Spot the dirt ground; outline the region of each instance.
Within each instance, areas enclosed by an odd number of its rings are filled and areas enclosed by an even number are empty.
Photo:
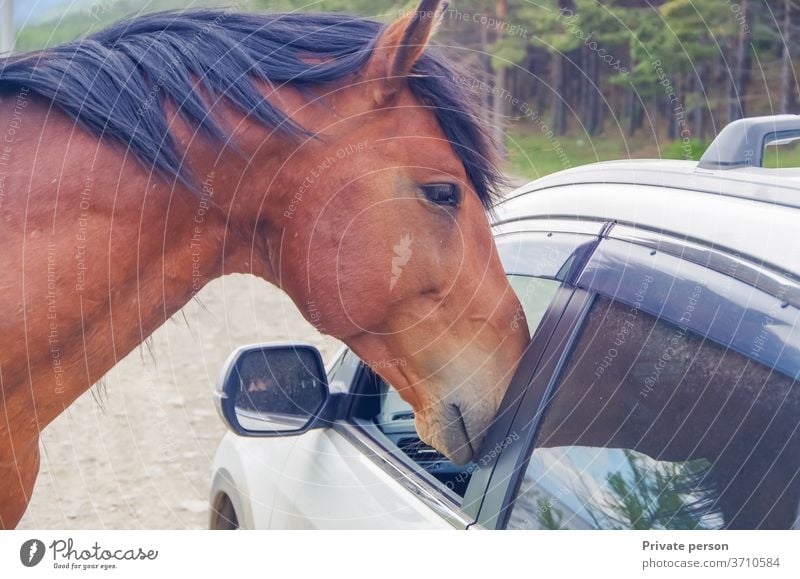
[[[201,303],[192,302],[154,334],[151,347],[141,347],[130,354],[106,376],[104,392],[95,386],[50,425],[42,435],[42,465],[30,506],[18,528],[25,529],[191,529],[208,527],[208,497],[213,456],[225,429],[213,405],[212,394],[222,363],[235,347],[249,343],[276,340],[303,340],[319,346],[327,362],[341,344],[320,334],[302,318],[292,302],[281,291],[252,276],[234,275],[212,282],[198,296]]]

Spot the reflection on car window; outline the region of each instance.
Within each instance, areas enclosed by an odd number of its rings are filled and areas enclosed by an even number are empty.
[[[531,337],[541,322],[561,283],[554,280],[518,275],[509,275],[508,279],[520,302],[524,313]]]
[[[800,493],[800,389],[793,378],[688,329],[657,318],[635,308],[600,296],[594,303],[550,403],[509,522],[509,528],[693,529],[700,528],[792,528],[796,523]],[[687,295],[687,309],[700,298]]]

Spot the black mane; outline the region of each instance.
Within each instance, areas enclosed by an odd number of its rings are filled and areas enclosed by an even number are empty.
[[[11,56],[0,60],[0,89],[4,92],[21,86],[53,102],[71,118],[97,136],[115,139],[130,149],[145,166],[190,185],[193,181],[167,128],[163,104],[166,99],[176,104],[185,119],[216,139],[226,140],[229,136],[209,114],[207,103],[192,86],[198,77],[212,98],[225,97],[234,107],[286,135],[309,134],[263,98],[253,81],[288,83],[299,88],[336,81],[362,70],[384,25],[377,21],[338,14],[314,13],[248,14],[219,10],[192,10],[154,13],[119,22],[93,35],[48,49]],[[488,208],[501,178],[495,166],[493,147],[474,112],[471,98],[446,61],[435,49],[429,48],[416,64],[408,84],[417,98],[434,110],[440,126],[460,158],[482,203]]]

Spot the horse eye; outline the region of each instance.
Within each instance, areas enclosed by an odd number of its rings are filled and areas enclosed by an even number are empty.
[[[422,185],[420,189],[429,201],[438,205],[447,206],[458,207],[461,199],[461,193],[460,189],[457,185],[448,183]]]

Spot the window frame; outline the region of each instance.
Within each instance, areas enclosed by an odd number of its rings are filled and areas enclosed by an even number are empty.
[[[476,516],[476,524],[488,529],[498,529],[505,528],[511,505],[518,492],[531,454],[528,450],[532,448],[555,381],[570,352],[593,300],[593,294],[582,289],[564,285],[556,297],[561,303],[561,315],[556,318],[550,316],[550,325],[544,329],[544,322],[530,343],[500,407],[497,417],[484,442],[484,448],[500,450],[483,469],[478,470],[473,475],[473,481],[478,474],[484,496]]]
[[[533,371],[533,377],[513,419],[505,425],[501,432],[495,433],[493,440],[505,440],[515,431],[520,437],[502,449],[494,463],[487,486],[486,496],[476,517],[476,524],[489,529],[504,529],[507,525],[512,509],[531,457],[538,432],[560,374],[568,361],[596,296],[608,294],[598,292],[599,278],[596,268],[593,275],[585,275],[591,260],[602,253],[609,240],[626,244],[637,250],[649,251],[652,255],[659,252],[702,267],[700,277],[708,272],[729,277],[773,297],[779,297],[793,306],[797,306],[800,286],[792,277],[753,261],[751,256],[746,256],[705,245],[697,240],[671,236],[669,232],[656,232],[627,225],[621,226],[614,224],[604,230],[601,240],[574,281],[577,287],[562,318],[554,329],[554,339],[547,344],[541,357],[542,361]],[[613,268],[609,267],[609,273],[614,276]]]
[[[507,472],[510,446],[521,446],[515,441],[509,443],[508,438],[520,412],[526,412],[525,401],[539,405],[543,400],[533,401],[527,394],[534,384],[546,379],[557,368],[552,365],[564,348],[564,339],[569,339],[571,325],[581,318],[589,297],[588,293],[576,287],[575,283],[612,223],[606,222],[571,219],[553,219],[529,218],[508,221],[495,225],[495,239],[501,244],[506,239],[534,234],[578,236],[585,237],[585,242],[576,246],[576,257],[568,269],[561,267],[550,275],[537,275],[520,270],[506,271],[507,274],[531,276],[557,280],[562,282],[526,349],[484,441],[477,468],[473,472],[464,499],[464,511],[474,517],[477,528],[496,529],[496,523],[509,490],[508,485],[492,485],[496,472]]]

